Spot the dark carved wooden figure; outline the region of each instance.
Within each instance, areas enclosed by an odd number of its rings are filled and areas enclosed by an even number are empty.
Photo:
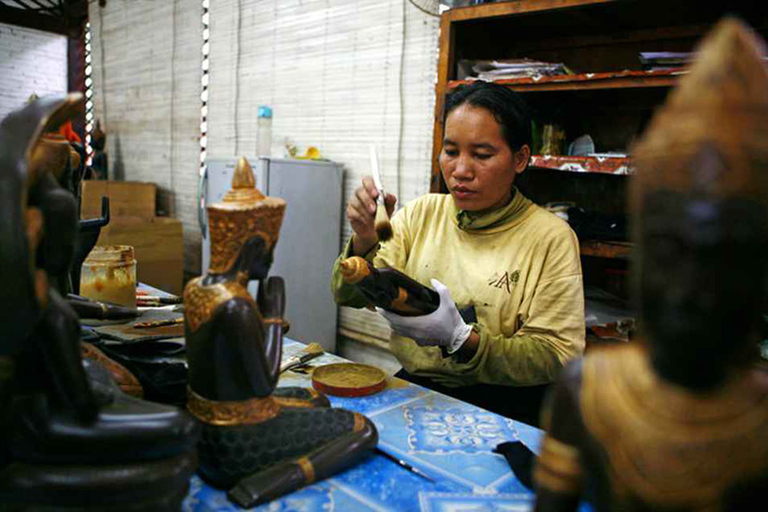
[[[40,142],[41,136],[74,115],[82,101],[80,94],[39,99],[8,115],[0,125],[0,277],[0,439],[0,503],[14,510],[179,510],[196,463],[195,449],[200,427],[185,411],[128,397],[117,389],[108,372],[100,364],[82,361],[80,353],[80,326],[77,316],[48,281],[66,271],[72,259],[77,225],[77,204],[73,195],[59,184],[57,173],[63,168],[50,144]]]
[[[768,374],[757,365],[756,336],[768,293],[768,72],[762,40],[737,20],[726,19],[702,42],[697,59],[633,151],[638,173],[633,178],[631,200],[637,249],[635,296],[642,320],[641,342],[590,353],[580,363],[567,367],[555,389],[546,436],[535,475],[538,485],[537,511],[575,510],[580,496],[591,495],[597,511],[729,511],[762,510],[768,502]]]
[[[312,482],[326,477],[357,460],[377,444],[377,431],[371,421],[359,414],[330,407],[327,399],[312,389],[275,387],[278,379],[283,345],[285,298],[284,283],[281,277],[267,277],[285,210],[283,199],[265,197],[255,186],[252,170],[245,158],[240,158],[230,190],[222,202],[208,207],[211,242],[211,261],[208,273],[188,284],[184,292],[186,337],[188,350],[189,386],[188,409],[204,424],[202,441],[199,446],[201,475],[214,486],[230,489],[229,498],[243,506],[265,502]],[[260,280],[256,302],[246,290],[248,280]]]

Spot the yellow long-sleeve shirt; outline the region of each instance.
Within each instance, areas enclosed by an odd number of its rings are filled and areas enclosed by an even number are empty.
[[[446,386],[461,386],[482,383],[522,386],[549,383],[566,361],[583,353],[585,340],[583,285],[577,238],[566,222],[534,204],[517,191],[509,205],[498,211],[480,216],[458,210],[451,196],[446,194],[429,194],[416,199],[397,212],[392,218],[393,238],[372,251],[367,257],[378,268],[387,266],[400,270],[428,287],[431,278],[436,278],[448,287],[458,309],[474,304],[478,320],[473,329],[480,335],[480,343],[474,357],[467,362],[459,362],[456,357],[444,357],[438,347],[420,347],[412,340],[393,333],[389,344],[394,354],[409,373],[428,377]],[[338,265],[352,250],[349,244],[333,267],[332,290],[338,304],[361,308],[368,303],[352,286],[343,284]]]

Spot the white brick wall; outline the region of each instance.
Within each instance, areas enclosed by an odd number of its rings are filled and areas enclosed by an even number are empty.
[[[42,96],[49,94],[67,93],[67,41],[65,36],[0,23],[0,78],[0,120],[10,112],[22,106],[32,93]]]

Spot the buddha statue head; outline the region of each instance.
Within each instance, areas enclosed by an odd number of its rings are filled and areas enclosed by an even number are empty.
[[[724,19],[700,45],[698,57],[632,151],[637,171],[631,183],[631,207],[634,218],[634,234],[639,260],[634,273],[636,296],[652,364],[660,376],[691,389],[705,390],[719,385],[733,369],[745,363],[749,358],[767,295],[768,233],[768,70],[762,41],[745,25],[733,19]]]
[[[226,194],[221,203],[213,204],[207,207],[211,240],[211,253],[209,273],[218,274],[233,272],[246,272],[250,279],[262,279],[266,277],[273,260],[273,252],[279,236],[286,205],[284,199],[267,197],[256,188],[252,170],[247,160],[242,156],[238,161],[232,182],[232,189]]]

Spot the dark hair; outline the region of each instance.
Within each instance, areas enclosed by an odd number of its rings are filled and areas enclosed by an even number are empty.
[[[481,81],[476,81],[468,85],[462,85],[456,88],[447,95],[445,103],[445,119],[456,108],[466,103],[476,107],[481,107],[492,113],[495,119],[502,126],[502,135],[510,148],[517,152],[524,144],[532,147],[531,115],[528,107],[519,95],[503,85]]]

